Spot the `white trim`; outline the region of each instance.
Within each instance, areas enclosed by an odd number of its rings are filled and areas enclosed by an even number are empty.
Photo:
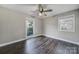
[[[34,35],[26,37],[26,39],[32,38],[35,37],[41,36],[43,34],[37,34],[39,35]]]
[[[24,39],[20,39],[15,41],[8,42],[6,43],[0,44],[0,47],[12,44],[18,42],[25,40],[26,40],[25,37]]]
[[[49,35],[44,35],[44,36],[52,38],[63,41],[68,42],[74,44],[79,45],[79,43],[78,42],[74,42],[69,40],[56,37]]]
[[[35,37],[43,35],[41,34],[37,35],[36,35],[29,37],[25,38],[13,41],[1,44],[0,43],[0,47],[1,47],[12,44],[18,42],[25,40],[26,40],[32,37],[32,38]]]
[[[29,38],[34,37],[41,36],[41,35],[52,38],[59,40],[64,41],[71,43],[78,45],[79,45],[79,43],[78,42],[74,42],[69,40],[64,39],[55,37],[50,35],[40,34],[39,35],[35,35],[27,38],[21,39],[14,41],[1,44],[0,43],[0,47],[1,47],[12,44],[18,42],[29,39]]]
[[[75,14],[71,14],[71,15],[64,16],[62,17],[58,17],[58,31],[71,32],[75,32]],[[63,23],[60,22],[61,20],[66,21],[66,20],[70,20],[74,23],[70,24],[72,25],[72,29],[70,30],[71,29],[67,30],[61,30],[60,27],[62,26],[59,26]],[[67,25],[67,27],[68,27],[68,26]]]

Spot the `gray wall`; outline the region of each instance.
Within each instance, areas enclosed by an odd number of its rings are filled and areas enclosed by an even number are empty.
[[[9,10],[5,8],[1,8],[0,6],[0,44],[4,43],[8,43],[9,42],[14,41],[25,38],[25,16],[22,14]]]
[[[34,32],[35,30],[35,35],[40,35],[44,32],[41,31],[43,30],[42,27],[43,26],[42,23],[42,19],[38,19],[40,18],[36,19],[35,20],[35,28]]]
[[[0,44],[8,43],[14,41],[22,39],[27,38],[26,33],[26,28],[27,28],[25,24],[27,23],[24,21],[29,20],[26,18],[30,17],[25,14],[21,13],[20,13],[16,11],[5,8],[0,7]],[[35,33],[34,31],[34,36],[37,35],[38,35],[42,34],[42,20],[35,18],[33,18],[35,24],[34,25],[34,29]]]
[[[75,11],[71,11],[60,14],[52,17],[47,18],[42,21],[44,22],[43,25],[44,29],[43,30],[44,34],[49,36],[52,37],[60,39],[67,41],[74,42],[79,44],[79,10],[73,10]],[[76,20],[76,31],[74,32],[59,32],[58,29],[58,17],[63,16],[72,15],[70,14],[75,14]]]

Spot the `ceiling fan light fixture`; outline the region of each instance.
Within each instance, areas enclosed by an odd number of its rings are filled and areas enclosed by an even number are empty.
[[[39,16],[42,16],[42,13],[39,13]]]
[[[41,16],[47,16],[47,12],[52,12],[52,9],[48,9],[44,8],[44,6],[40,4],[38,6],[38,15]]]

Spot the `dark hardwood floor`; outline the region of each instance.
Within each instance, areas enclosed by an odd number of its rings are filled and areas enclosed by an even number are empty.
[[[61,41],[54,39],[42,36],[39,37],[31,38],[30,39],[15,43],[7,46],[1,47],[0,48],[0,54],[78,54],[79,52],[79,46],[74,44],[69,43],[62,41]]]

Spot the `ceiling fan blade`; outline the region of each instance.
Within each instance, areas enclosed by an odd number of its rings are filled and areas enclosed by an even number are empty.
[[[54,10],[51,9],[47,9],[49,10],[45,10],[42,12],[52,12]]]

